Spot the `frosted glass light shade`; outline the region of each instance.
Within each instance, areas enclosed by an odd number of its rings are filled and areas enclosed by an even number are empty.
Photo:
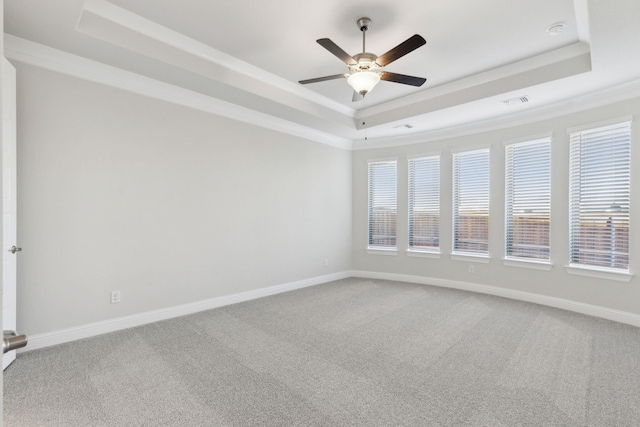
[[[356,72],[350,75],[347,79],[348,84],[359,94],[364,95],[372,90],[375,86],[380,80],[380,74],[372,71],[359,71],[361,72]]]

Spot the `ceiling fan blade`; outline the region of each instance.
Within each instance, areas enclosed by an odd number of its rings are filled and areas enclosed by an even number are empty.
[[[300,84],[307,84],[325,81],[337,79],[341,78],[345,78],[347,75],[343,73],[342,74],[338,74],[334,75],[321,77],[299,81]]]
[[[384,72],[381,76],[381,80],[404,84],[418,87],[426,82],[426,78],[417,77],[406,75],[389,72]]]
[[[354,91],[353,90],[352,102],[355,102],[362,101],[364,98],[361,94]]]
[[[322,39],[318,39],[317,42],[326,49],[337,57],[346,64],[350,66],[357,65],[357,61],[353,58],[347,53],[328,38],[324,38]]]
[[[376,62],[379,66],[383,67],[418,48],[425,44],[426,44],[426,40],[422,37],[420,35],[416,34],[403,42],[397,46],[377,58]]]

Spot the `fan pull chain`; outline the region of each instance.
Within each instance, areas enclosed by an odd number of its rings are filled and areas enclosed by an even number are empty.
[[[366,98],[367,97],[363,96],[362,104],[363,108],[364,109],[366,105]],[[365,128],[365,135],[364,140],[367,141],[368,139],[368,128]],[[364,127],[366,124],[366,122],[363,121],[362,124]]]

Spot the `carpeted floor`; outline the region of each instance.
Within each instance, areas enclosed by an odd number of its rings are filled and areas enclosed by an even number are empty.
[[[4,375],[4,418],[6,427],[67,426],[405,426],[640,426],[640,329],[556,309],[474,293],[413,284],[352,278],[41,350],[21,354]]]

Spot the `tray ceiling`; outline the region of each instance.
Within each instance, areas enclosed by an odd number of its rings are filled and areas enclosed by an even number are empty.
[[[293,0],[239,2],[119,0],[12,0],[5,2],[6,56],[25,59],[32,43],[161,82],[224,103],[344,141],[407,140],[468,125],[536,111],[588,94],[635,83],[640,79],[640,30],[636,23],[640,15],[640,3],[634,0],[610,2],[591,0],[486,0],[475,2],[460,0],[399,0],[394,2],[330,0],[312,3]],[[367,15],[373,22],[367,34],[367,50],[379,55],[416,33],[426,38],[427,44],[386,67],[390,71],[428,78],[420,89],[382,81],[363,101],[352,103],[352,90],[343,79],[301,86],[298,80],[346,72],[348,67],[314,41],[327,36],[351,55],[361,52],[361,35],[355,21]],[[558,21],[564,23],[564,32],[551,36],[546,29]],[[500,101],[527,96],[529,103],[508,105]]]

